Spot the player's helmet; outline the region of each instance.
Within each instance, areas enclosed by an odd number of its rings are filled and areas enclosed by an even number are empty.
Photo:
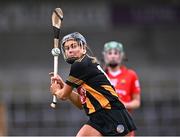
[[[118,65],[119,63],[120,65],[122,60],[120,59],[116,60],[118,59],[114,60],[111,60],[107,55],[110,50],[114,49],[120,52],[120,54],[123,60],[124,56],[124,52],[123,45],[119,42],[113,41],[111,41],[104,44],[104,50],[103,51],[105,64],[109,66],[114,67]]]
[[[64,47],[65,42],[72,39],[78,41],[81,46],[86,47],[87,44],[85,39],[83,35],[78,32],[74,32],[72,33],[71,33],[67,35],[64,36],[61,41],[61,50],[63,55],[66,62],[72,64],[77,58],[72,57],[74,58],[67,58],[65,54]]]

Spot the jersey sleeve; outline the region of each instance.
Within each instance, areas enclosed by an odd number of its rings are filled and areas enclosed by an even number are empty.
[[[132,93],[139,94],[140,94],[141,91],[139,79],[136,73],[137,72],[132,71],[132,85],[131,90],[132,88]]]
[[[67,84],[75,88],[76,88],[83,84],[86,78],[87,78],[87,74],[86,69],[87,68],[85,64],[82,62],[76,62],[72,64],[71,67],[69,75],[66,81],[66,85]]]

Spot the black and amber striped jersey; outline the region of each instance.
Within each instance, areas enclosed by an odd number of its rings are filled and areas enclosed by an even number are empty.
[[[124,108],[124,106],[118,99],[118,97],[114,88],[110,83],[107,76],[101,68],[99,64],[97,63],[96,59],[87,55],[84,56],[84,57],[80,59],[75,61],[71,66],[70,73],[66,81],[67,84],[75,88],[77,88],[81,97],[81,101],[85,110],[86,114],[91,114],[103,108],[106,109],[120,109]]]

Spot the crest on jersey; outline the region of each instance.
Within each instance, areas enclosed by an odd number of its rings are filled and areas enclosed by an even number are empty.
[[[77,88],[77,91],[80,96],[81,103],[84,104],[86,103],[86,90],[81,86]]]
[[[125,84],[126,82],[125,78],[124,80],[123,78],[121,81],[121,84]]]

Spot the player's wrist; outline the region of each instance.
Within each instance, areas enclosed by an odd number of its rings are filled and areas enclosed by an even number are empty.
[[[60,96],[60,89],[56,89],[55,93],[53,94],[57,97]]]
[[[62,90],[61,89],[57,89],[57,92],[56,90],[55,95],[58,99],[63,100],[67,100],[68,98],[63,96]]]

